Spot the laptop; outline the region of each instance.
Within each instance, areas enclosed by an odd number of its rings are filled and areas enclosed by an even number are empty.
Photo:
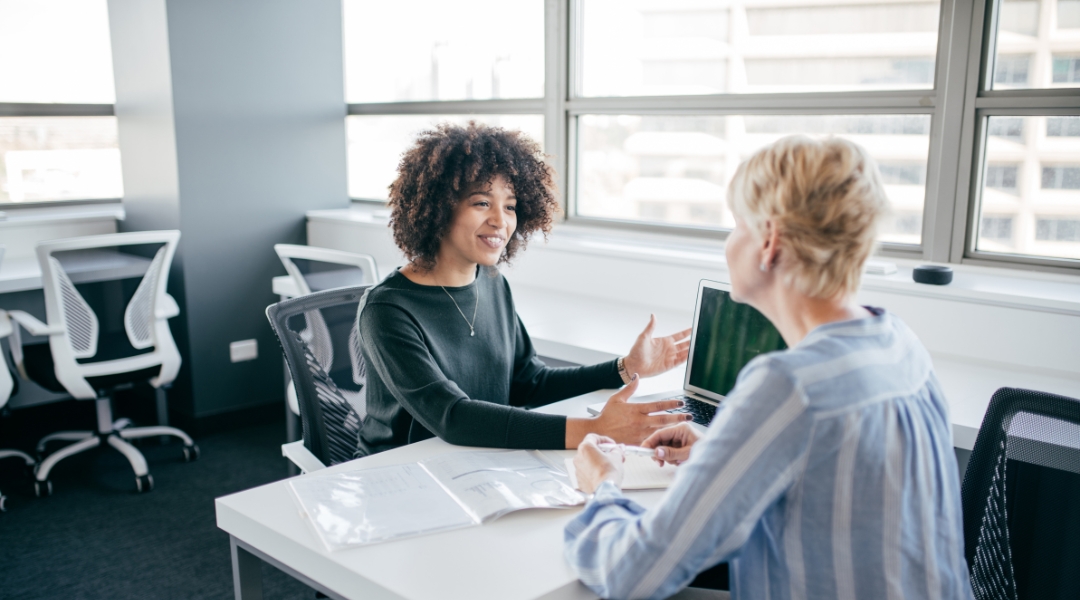
[[[734,387],[739,373],[745,365],[758,355],[787,348],[780,334],[766,317],[749,305],[732,301],[730,284],[702,279],[697,293],[696,308],[683,389],[635,398],[632,402],[648,402],[667,399],[684,400],[685,406],[667,412],[691,414],[695,428],[701,431],[711,423],[721,403]],[[599,415],[606,403],[602,402],[587,406],[589,414]]]

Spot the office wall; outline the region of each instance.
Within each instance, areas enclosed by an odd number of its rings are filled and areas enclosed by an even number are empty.
[[[275,242],[304,243],[304,213],[310,209],[347,207],[341,8],[339,0],[229,0],[109,0],[125,188],[126,230],[178,228],[182,233],[176,276],[169,287],[184,311],[178,335],[184,342],[185,375],[190,385],[172,405],[196,419],[266,404],[279,404],[283,398],[281,354],[264,315],[264,308],[275,300],[268,281],[284,271],[273,252]],[[259,342],[259,359],[235,364],[229,361],[229,342],[253,338]]]

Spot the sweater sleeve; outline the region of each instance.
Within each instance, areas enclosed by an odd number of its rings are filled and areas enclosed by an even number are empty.
[[[510,403],[514,406],[538,406],[581,395],[601,389],[615,389],[622,386],[622,380],[618,373],[616,360],[589,366],[553,368],[547,366],[538,358],[529,336],[520,318],[516,316],[517,324],[516,332],[514,375],[510,393]]]
[[[420,424],[445,441],[458,445],[523,449],[564,449],[566,417],[529,412],[523,409],[470,398],[452,381],[445,376],[424,342],[420,328],[404,310],[388,304],[368,304],[359,316],[363,348],[369,363],[394,397]]]

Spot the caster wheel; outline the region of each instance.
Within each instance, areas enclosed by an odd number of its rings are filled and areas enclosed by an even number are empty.
[[[183,455],[185,462],[192,462],[198,459],[200,455],[199,446],[192,444],[194,445],[183,447]]]
[[[39,481],[35,480],[34,487],[35,495],[40,498],[51,496],[53,492],[53,488],[51,480]]]
[[[0,495],[0,512],[6,512],[7,509],[6,506],[7,497],[5,496]]]
[[[136,485],[138,493],[145,493],[150,492],[153,488],[153,480],[152,475],[148,474],[146,475],[136,477]]]

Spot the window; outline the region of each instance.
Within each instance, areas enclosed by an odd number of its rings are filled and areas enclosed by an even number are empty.
[[[1017,190],[1017,182],[1019,169],[1019,165],[988,164],[986,169],[985,186],[992,189],[1014,192]]]
[[[1080,82],[1080,40],[1071,29],[1078,27],[1080,0],[995,0],[987,3],[984,19],[996,18],[997,28],[984,43],[990,47],[993,64],[986,67],[990,80],[970,91],[975,125],[986,133],[975,141],[976,168],[981,169],[980,185],[970,192],[974,208],[965,250],[953,259],[978,261],[1008,261],[1073,267],[1080,258],[1080,216],[1068,216],[1080,212],[1080,105],[1075,96],[1062,96],[1055,88],[1076,87]]]
[[[801,133],[819,136],[837,135],[862,144],[879,162],[893,209],[907,214],[884,228],[881,240],[918,244],[925,191],[930,115],[741,115],[713,116],[601,115],[578,116],[579,157],[577,214],[581,216],[729,229],[735,224],[725,202],[726,186],[741,161],[758,149],[786,135]]]
[[[584,97],[693,95],[745,93],[932,89],[939,13],[938,2],[865,3],[839,6],[828,0],[797,0],[786,6],[764,6],[748,2],[626,2],[622,0],[582,0],[582,33],[580,66],[582,74],[579,94]]]
[[[543,136],[543,117],[538,115],[484,115],[401,115],[351,116],[347,118],[349,194],[351,198],[382,200],[387,198],[389,185],[394,181],[399,158],[416,137],[419,132],[444,122],[463,124],[471,120],[509,129],[519,129],[539,141]]]
[[[1049,137],[1076,137],[1080,136],[1080,117],[1048,117],[1047,122],[1046,135]]]
[[[419,131],[438,122],[474,120],[522,130],[541,141],[555,167],[566,221],[584,225],[723,238],[734,224],[724,195],[736,167],[757,149],[785,135],[842,136],[864,146],[878,163],[892,210],[880,229],[881,253],[944,262],[998,265],[1012,263],[1080,272],[1080,241],[1074,240],[1072,222],[1080,219],[1080,97],[1068,90],[1080,85],[1080,0],[789,0],[781,3],[734,0],[462,0],[451,5],[437,0],[403,0],[397,3],[344,0],[350,196],[383,202],[399,156]],[[432,14],[431,26],[407,17]]]
[[[592,222],[615,221],[725,231],[735,225],[725,200],[726,188],[739,163],[758,149],[786,135],[843,136],[865,146],[880,165],[894,213],[881,231],[881,241],[916,250],[922,242],[933,106],[902,99],[908,110],[875,110],[883,98],[914,98],[901,93],[934,89],[940,4],[934,1],[866,2],[840,5],[827,0],[798,0],[782,5],[715,1],[625,2],[618,0],[577,0],[578,44],[571,44],[572,81],[568,105],[574,177],[570,183],[570,218]],[[804,94],[819,94],[814,110],[808,110]],[[770,109],[761,115],[761,98],[769,97]],[[877,94],[866,98],[849,92]]]
[[[1072,218],[1041,218],[1036,221],[1036,228],[1035,239],[1041,241],[1076,242],[1080,242],[1080,217]]]
[[[1064,165],[1042,166],[1042,183],[1041,187],[1044,189],[1054,189],[1067,190],[1080,189],[1080,165],[1072,166]]]
[[[464,123],[471,120],[522,131],[543,144],[544,138],[545,57],[545,17],[543,0],[462,0],[452,3],[439,0],[400,0],[393,2],[343,1],[346,96],[350,115],[347,119],[349,195],[355,199],[385,201],[400,157],[421,131],[442,122]]]
[[[115,101],[106,0],[0,0],[0,99],[0,205],[48,201],[121,198],[122,186],[116,122],[111,104]]]
[[[980,232],[982,237],[988,240],[1001,241],[1011,241],[1013,228],[1013,218],[1009,216],[984,216],[982,219]]]
[[[1052,65],[1052,82],[1056,84],[1065,84],[1080,83],[1080,56],[1070,55],[1054,55]]]

